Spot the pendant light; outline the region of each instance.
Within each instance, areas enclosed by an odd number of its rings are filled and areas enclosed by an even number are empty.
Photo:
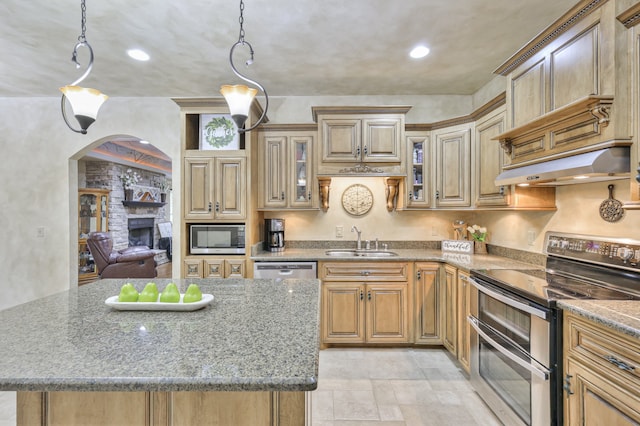
[[[75,132],[85,134],[87,133],[87,128],[96,120],[99,109],[103,103],[107,100],[108,96],[95,89],[78,86],[90,73],[93,65],[94,56],[93,51],[87,40],[85,35],[86,29],[86,9],[85,0],[81,0],[81,9],[82,13],[81,28],[81,34],[78,38],[78,43],[75,45],[72,56],[72,61],[76,64],[76,68],[80,68],[80,64],[77,59],[77,55],[79,47],[86,47],[89,52],[89,62],[87,68],[80,78],[69,85],[60,88],[62,94],[61,105],[62,115],[65,122],[70,129]],[[73,128],[67,119],[66,108],[66,99],[68,99],[73,111],[73,113],[80,126],[80,130]]]
[[[252,46],[244,38],[243,18],[244,2],[240,0],[240,15],[239,19],[240,27],[239,39],[230,49],[229,59],[232,70],[238,77],[258,87],[265,94],[265,107],[261,116],[257,122],[249,128],[245,129],[244,125],[249,114],[250,108],[254,98],[258,91],[245,85],[222,85],[220,91],[224,97],[229,107],[231,116],[236,124],[240,133],[252,130],[262,123],[266,115],[268,109],[269,101],[267,93],[261,84],[242,75],[236,68],[233,62],[233,56],[235,48],[239,46],[248,46],[250,53],[250,57],[245,63],[247,67],[253,63],[254,53]]]

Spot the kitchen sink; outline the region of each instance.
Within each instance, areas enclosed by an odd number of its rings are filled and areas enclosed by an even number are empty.
[[[328,250],[324,253],[329,256],[342,257],[389,257],[398,256],[398,254],[394,252],[388,251],[364,250],[334,249],[336,250]]]

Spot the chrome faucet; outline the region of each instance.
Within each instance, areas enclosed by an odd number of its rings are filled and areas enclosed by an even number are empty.
[[[354,224],[351,229],[351,232],[356,232],[357,234],[357,250],[361,250],[362,249],[361,236],[361,232]]]

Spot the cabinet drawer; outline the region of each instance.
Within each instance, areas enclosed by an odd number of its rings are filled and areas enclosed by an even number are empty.
[[[631,380],[640,387],[640,343],[632,338],[578,316],[565,312],[565,350],[569,356],[573,356],[591,361],[594,366],[599,366],[609,373],[625,380]]]
[[[408,275],[408,264],[397,262],[336,262],[334,263],[321,263],[320,268],[320,276],[327,281],[407,281]]]

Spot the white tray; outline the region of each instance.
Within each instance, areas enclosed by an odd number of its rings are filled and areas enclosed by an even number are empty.
[[[180,294],[180,303],[146,302],[118,302],[118,296],[112,296],[105,300],[105,304],[117,310],[138,311],[192,311],[200,309],[204,307],[213,301],[213,294],[202,294],[202,300],[191,303],[183,303],[184,294]]]

